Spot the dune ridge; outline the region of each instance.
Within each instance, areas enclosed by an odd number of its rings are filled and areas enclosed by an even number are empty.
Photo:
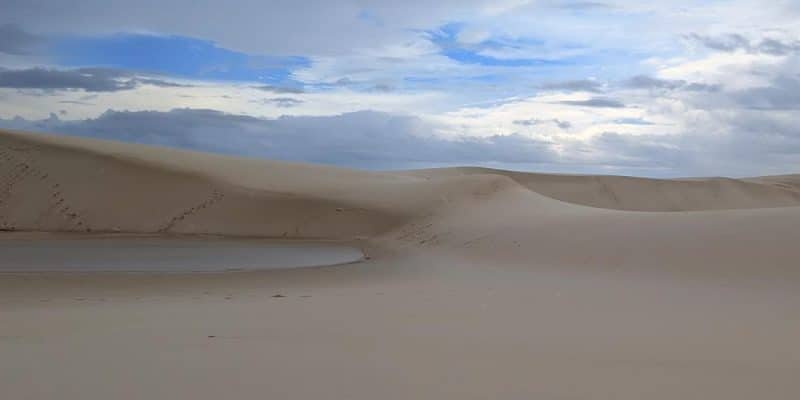
[[[414,176],[451,176],[485,174],[495,174],[509,177],[521,185],[542,195],[566,202],[593,207],[631,211],[692,211],[800,206],[800,175],[789,175],[778,177],[765,177],[738,179],[728,178],[657,179],[621,176],[599,175],[546,174],[509,171],[474,167],[458,167],[454,168],[408,171]]]
[[[800,206],[800,179],[796,176],[732,179],[663,180],[627,177],[523,173],[482,168],[455,168],[398,172],[367,172],[323,166],[230,157],[157,147],[40,134],[0,131],[0,230],[161,233],[189,233],[296,238],[362,238],[381,234],[460,202],[516,187],[562,202],[566,210],[574,205],[628,211],[692,211]]]

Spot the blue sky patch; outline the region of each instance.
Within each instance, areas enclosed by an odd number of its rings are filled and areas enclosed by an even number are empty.
[[[255,56],[219,47],[209,41],[179,36],[166,36],[139,34],[116,34],[116,35],[97,37],[67,37],[53,40],[52,53],[58,65],[74,67],[96,66],[109,67],[161,74],[183,78],[205,80],[261,82],[275,84],[299,84],[290,80],[291,71],[309,66],[310,62],[307,58],[296,56]]]
[[[441,49],[441,54],[459,63],[495,67],[524,67],[560,64],[564,61],[558,61],[535,58],[498,58],[481,54],[482,50],[510,48],[519,48],[523,45],[541,45],[540,41],[533,40],[515,43],[493,39],[487,40],[477,44],[468,46],[458,42],[457,38],[464,25],[459,23],[449,23],[434,31],[428,32],[431,41]]]

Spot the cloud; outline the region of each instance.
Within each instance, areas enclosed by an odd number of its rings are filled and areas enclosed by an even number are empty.
[[[784,42],[774,39],[763,39],[756,47],[759,52],[772,55],[785,55],[800,52],[800,41]]]
[[[514,120],[513,123],[515,125],[524,126],[528,127],[542,124],[551,123],[555,124],[558,127],[563,130],[569,129],[573,125],[569,122],[558,119],[540,120],[542,119],[526,119],[524,120]]]
[[[87,106],[94,105],[94,103],[92,103],[76,100],[62,100],[57,103],[62,104],[82,105]]]
[[[693,33],[686,36],[689,39],[697,42],[710,49],[721,51],[730,52],[742,49],[747,49],[751,46],[749,40],[740,34],[731,34],[715,37],[697,34],[698,33]]]
[[[545,45],[539,40],[523,37],[514,37],[506,35],[486,36],[484,40],[476,41],[472,37],[468,40],[463,40],[462,32],[471,32],[463,23],[450,23],[426,32],[426,38],[438,47],[438,53],[459,64],[476,66],[500,68],[521,68],[540,67],[550,65],[557,65],[559,60],[575,55],[576,51],[569,51]]]
[[[782,75],[773,78],[769,85],[752,88],[735,92],[732,96],[738,103],[745,107],[760,110],[793,110],[800,109],[800,76],[790,76]]]
[[[527,126],[533,126],[542,123],[542,121],[537,119],[528,119],[526,120],[515,120],[512,122],[516,125]]]
[[[154,85],[161,87],[183,87],[188,86],[158,79],[138,77],[130,72],[120,70],[100,68],[86,68],[67,70],[52,69],[36,67],[27,69],[19,69],[15,70],[0,68],[0,88],[55,90],[83,90],[87,92],[113,92],[133,89],[142,84]]]
[[[268,85],[261,85],[259,86],[254,86],[255,89],[272,93],[283,94],[298,94],[305,93],[305,89],[293,87],[288,87]]]
[[[305,102],[304,101],[292,98],[284,97],[275,98],[264,100],[267,102],[272,103],[281,108],[289,108],[297,106]]]
[[[624,85],[628,87],[638,89],[675,89],[683,87],[686,83],[684,81],[676,80],[668,80],[655,78],[647,76],[640,75],[629,79]]]
[[[603,83],[593,80],[569,80],[571,81],[553,82],[540,85],[539,88],[545,90],[549,90],[571,92],[578,92],[603,93]]]
[[[224,2],[205,0],[143,0],[135,2],[128,0],[82,0],[79,5],[61,0],[47,0],[25,1],[12,0],[3,2],[3,11],[0,15],[0,23],[24,21],[30,31],[57,32],[94,35],[99,33],[141,31],[185,36],[214,41],[227,48],[252,54],[309,55],[339,55],[351,52],[355,49],[376,48],[414,35],[413,30],[425,29],[436,25],[462,9],[473,9],[488,3],[488,0],[442,0],[434,4],[421,0],[407,0],[400,8],[394,0],[346,1],[310,0],[300,2],[284,0],[265,1],[235,0]],[[298,29],[304,26],[313,26],[315,29]],[[362,18],[366,14],[371,15],[370,19]]]
[[[572,125],[571,123],[567,121],[563,121],[558,119],[554,119],[553,121],[559,128],[564,130],[568,129],[572,127]]]
[[[620,118],[613,120],[613,123],[621,125],[635,125],[646,126],[657,125],[654,123],[641,118]]]
[[[555,7],[564,9],[584,11],[585,10],[601,10],[612,9],[616,7],[611,4],[605,2],[587,1],[564,1],[556,3]]]
[[[585,100],[567,100],[561,101],[558,103],[566,105],[586,107],[607,108],[626,108],[625,104],[617,100],[609,98],[601,97],[596,97]]]
[[[86,94],[88,95],[81,96],[75,100],[61,100],[57,102],[60,104],[68,104],[82,106],[93,106],[97,104],[90,101],[97,99],[100,96],[97,94]],[[61,110],[64,111],[66,110]]]
[[[673,80],[663,79],[642,75],[637,75],[624,82],[623,86],[635,89],[653,89],[674,90],[681,89],[689,91],[717,91],[721,89],[721,85],[712,85],[700,83],[689,83],[683,80]]]
[[[681,127],[676,133],[659,133],[668,125],[652,123],[642,118],[621,118],[614,121],[617,129],[586,137],[581,134],[582,126],[573,124],[569,135],[531,136],[519,134],[497,134],[484,137],[440,137],[435,124],[413,116],[369,111],[356,112],[327,117],[297,116],[264,119],[200,109],[177,109],[167,112],[145,111],[108,111],[96,118],[70,121],[62,120],[55,114],[43,120],[0,119],[0,127],[33,131],[42,131],[271,159],[320,163],[372,169],[429,167],[447,165],[485,165],[541,171],[605,173],[658,176],[679,176],[704,175],[747,176],[796,172],[793,168],[800,163],[800,133],[796,128],[795,112],[778,110],[704,110],[702,114],[677,113],[670,124]],[[514,126],[532,127],[543,124],[563,124],[561,119],[514,120]],[[643,133],[627,133],[627,127]]]
[[[22,30],[17,24],[9,24],[0,25],[0,53],[4,53],[14,55],[27,55],[32,53],[36,47],[43,43],[42,38]]]
[[[586,162],[613,166],[617,168],[626,167],[673,170],[677,170],[693,162],[690,152],[685,149],[681,149],[678,137],[666,135],[639,135],[623,134],[616,132],[604,132],[591,138],[588,142],[577,144]]]
[[[384,83],[380,83],[373,86],[372,85],[371,91],[378,92],[382,92],[386,93],[387,92],[391,92],[395,90],[395,87],[389,84]]]
[[[80,89],[90,92],[107,92],[132,89],[137,86],[135,81],[128,79],[128,75],[114,70],[96,69],[60,70],[40,68],[33,68],[29,69],[15,70],[0,69],[0,87],[23,89],[68,90]]]
[[[173,147],[283,160],[322,163],[355,167],[378,168],[401,168],[420,164],[435,165],[443,163],[459,164],[552,162],[555,156],[548,142],[514,134],[481,138],[444,138],[437,136],[430,125],[416,117],[368,111],[357,112],[328,117],[282,117],[275,119],[261,119],[247,116],[227,114],[211,110],[178,109],[167,112],[146,112],[108,111],[96,118],[76,121],[62,121],[54,114],[45,120],[31,121],[19,118],[0,121],[0,126],[15,129],[34,130]]]
[[[760,40],[751,40],[740,34],[729,34],[714,36],[701,35],[696,33],[690,33],[686,38],[713,50],[727,52],[744,51],[749,53],[764,54],[779,56],[800,52],[800,40],[787,40],[783,41],[775,38],[764,38]]]
[[[178,83],[164,80],[160,79],[138,77],[133,80],[138,84],[150,85],[165,88],[185,88],[196,87],[190,84]]]

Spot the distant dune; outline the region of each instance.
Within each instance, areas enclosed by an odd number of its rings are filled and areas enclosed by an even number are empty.
[[[16,398],[50,398],[67,387],[77,387],[64,398],[224,398],[230,385],[262,398],[439,399],[491,398],[736,399],[797,397],[800,353],[796,342],[800,316],[800,175],[747,178],[644,179],[631,177],[524,173],[481,168],[453,168],[391,172],[368,172],[331,167],[240,158],[80,138],[0,131],[0,229],[35,239],[35,232],[111,234],[128,233],[165,235],[202,234],[290,239],[321,239],[356,243],[370,256],[361,264],[320,269],[206,276],[0,276],[0,305],[6,304],[0,336],[0,384]],[[113,365],[132,374],[125,381],[102,365]],[[25,384],[27,376],[41,376],[34,390]],[[50,363],[47,351],[58,351],[59,361]]]
[[[634,211],[693,211],[800,206],[800,175],[742,179],[720,178],[668,179],[653,179],[621,176],[549,174],[517,172],[482,168],[448,168],[439,170],[421,170],[410,172],[418,176],[448,176],[490,174],[507,176],[526,188],[546,196],[566,202],[600,208]]]

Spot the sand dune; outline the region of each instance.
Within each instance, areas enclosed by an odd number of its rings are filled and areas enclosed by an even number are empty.
[[[640,211],[687,211],[800,206],[800,179],[796,176],[754,178],[741,180],[719,178],[666,180],[611,176],[536,174],[477,168],[456,168],[390,173],[367,172],[319,166],[237,158],[162,148],[76,138],[2,132],[0,136],[0,167],[2,223],[7,229],[53,231],[210,233],[277,237],[332,238],[368,236],[383,232],[421,216],[429,215],[443,206],[474,196],[488,196],[503,189],[519,185],[541,195],[573,204],[610,209]]]
[[[428,214],[451,200],[458,201],[463,195],[488,190],[504,178],[496,176],[457,177],[433,180],[395,174],[374,173],[319,166],[244,159],[155,147],[74,138],[0,132],[0,169],[3,191],[0,195],[0,216],[6,229],[44,231],[170,233],[205,233],[297,238],[347,238],[368,236],[385,231],[412,218]]]
[[[688,211],[800,206],[800,175],[743,179],[718,178],[670,179],[654,179],[619,176],[551,174],[529,173],[497,170],[485,168],[446,168],[448,169],[411,171],[411,175],[434,177],[485,174],[494,174],[507,176],[526,188],[546,196],[563,201],[592,207],[636,211]]]
[[[216,275],[104,275],[0,274],[0,387],[13,398],[225,398],[472,399],[493,398],[594,399],[793,399],[799,397],[800,260],[800,175],[738,179],[716,178],[661,180],[628,177],[539,174],[476,168],[456,168],[394,172],[367,172],[320,166],[235,158],[161,148],[28,133],[0,132],[0,227],[19,240],[39,232],[104,235],[143,233],[170,236],[192,234],[343,241],[360,246],[370,257],[359,265]]]

